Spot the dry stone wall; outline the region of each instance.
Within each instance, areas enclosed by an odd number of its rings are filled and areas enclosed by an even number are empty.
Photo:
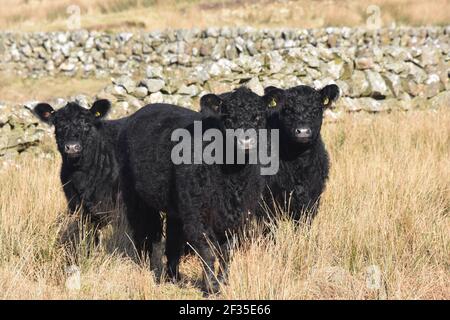
[[[273,85],[284,88],[305,84],[319,88],[329,83],[335,83],[341,88],[342,96],[334,110],[327,111],[327,120],[336,121],[343,112],[380,112],[397,109],[450,107],[450,27],[434,27],[383,29],[374,31],[348,28],[265,30],[246,28],[210,28],[206,30],[175,30],[136,34],[128,33],[112,34],[82,31],[67,33],[0,34],[0,69],[8,73],[26,77],[54,76],[113,77],[112,82],[94,97],[54,97],[53,105],[60,108],[69,100],[76,100],[86,106],[97,97],[113,100],[114,107],[111,117],[115,118],[129,114],[149,103],[167,102],[197,110],[199,97],[206,92],[224,92],[245,84],[261,95],[265,86]],[[0,158],[13,159],[23,153],[40,154],[42,138],[50,136],[51,130],[39,124],[28,109],[35,103],[31,102],[25,106],[0,103]]]

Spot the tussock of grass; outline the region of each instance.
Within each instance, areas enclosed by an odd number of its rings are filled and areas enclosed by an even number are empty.
[[[296,227],[288,219],[281,219],[265,237],[257,230],[250,230],[245,246],[233,250],[228,282],[223,284],[221,293],[210,298],[325,299],[449,299],[450,219],[450,113],[446,110],[366,116],[347,115],[341,123],[326,124],[323,130],[332,161],[331,176],[317,217],[310,228]],[[147,263],[137,263],[127,232],[126,224],[120,220],[104,232],[102,244],[99,248],[90,248],[89,237],[82,233],[80,243],[72,254],[57,244],[60,231],[69,218],[64,215],[65,202],[58,179],[59,161],[24,159],[19,166],[0,173],[0,298],[16,298],[151,299],[202,298],[201,292],[194,285],[201,275],[201,268],[196,258],[184,257],[181,270],[185,278],[180,286],[160,281],[147,267]],[[81,270],[81,290],[68,290],[65,285],[67,276],[66,267],[75,261]],[[373,270],[379,270],[380,276],[373,278]]]

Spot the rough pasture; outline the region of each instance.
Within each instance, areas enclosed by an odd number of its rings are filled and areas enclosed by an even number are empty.
[[[233,250],[230,258],[228,282],[221,285],[221,294],[210,298],[239,299],[343,299],[448,299],[449,276],[448,272],[450,187],[449,180],[450,138],[449,131],[450,115],[447,109],[427,111],[396,112],[374,116],[361,113],[344,115],[341,122],[324,124],[321,131],[330,156],[330,175],[317,216],[309,229],[299,228],[281,218],[270,229],[269,236],[262,236],[257,229],[249,228],[251,235],[246,246]],[[124,223],[116,223],[107,228],[102,243],[86,256],[83,242],[76,253],[80,272],[80,289],[66,287],[67,275],[64,268],[73,260],[73,254],[55,245],[56,238],[61,227],[60,219],[70,220],[65,213],[67,205],[59,178],[60,157],[41,159],[25,155],[20,161],[0,173],[0,297],[6,299],[149,299],[203,298],[197,286],[202,269],[198,259],[193,255],[181,258],[180,271],[183,277],[181,286],[165,282],[158,282],[146,263],[138,264],[120,251],[108,249],[117,247],[133,250],[129,236],[131,232]],[[381,287],[367,287],[368,269],[371,265],[380,268]]]

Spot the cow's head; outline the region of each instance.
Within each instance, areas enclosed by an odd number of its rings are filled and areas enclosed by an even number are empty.
[[[106,116],[112,104],[107,100],[102,99],[95,102],[90,109],[83,108],[78,104],[74,102],[70,102],[60,109],[56,111],[48,103],[40,103],[35,106],[33,110],[34,114],[42,121],[55,127],[55,133],[58,149],[64,159],[74,161],[81,158],[84,153],[92,152],[92,148],[96,145],[95,141],[102,138],[98,135],[102,124],[100,120]]]
[[[266,128],[266,105],[263,97],[256,94],[246,87],[241,87],[231,92],[222,94],[221,95],[209,94],[203,96],[200,101],[201,113],[218,118],[222,124],[224,129],[234,129],[232,130],[242,129],[243,135],[237,131],[236,143],[236,147],[243,150],[249,150],[257,147],[257,135],[249,135],[247,129],[252,129],[257,130]]]
[[[269,117],[275,116],[278,120],[281,130],[288,139],[292,142],[300,144],[308,144],[316,140],[320,133],[324,110],[332,104],[339,96],[339,88],[334,84],[325,86],[320,91],[308,86],[299,86],[285,90],[280,89],[273,87],[269,87],[265,89],[266,98],[268,102],[269,110]]]

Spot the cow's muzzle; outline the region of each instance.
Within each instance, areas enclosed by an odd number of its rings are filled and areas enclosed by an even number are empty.
[[[76,142],[66,142],[64,146],[64,152],[68,157],[72,157],[73,158],[78,157],[81,155],[82,147],[80,143]]]
[[[294,132],[295,139],[299,142],[305,143],[309,142],[312,138],[312,130],[308,127],[301,127],[295,129]]]

